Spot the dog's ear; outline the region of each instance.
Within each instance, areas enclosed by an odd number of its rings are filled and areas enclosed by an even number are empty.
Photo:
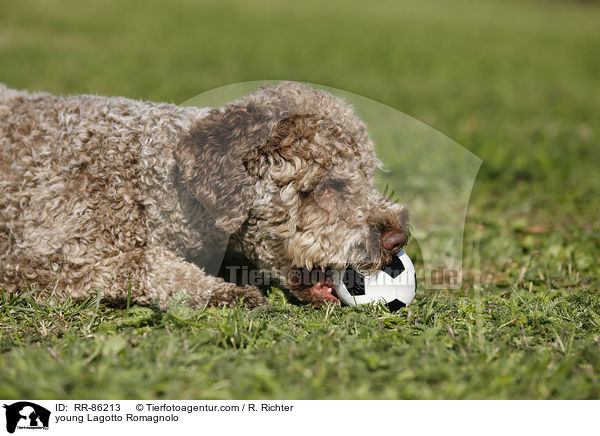
[[[254,105],[230,105],[220,109],[214,109],[206,116],[198,121],[180,141],[175,151],[175,158],[182,181],[195,198],[201,203],[206,211],[214,218],[216,226],[229,233],[236,232],[245,220],[255,196],[255,179],[247,171],[244,165],[244,157],[253,150],[263,145],[268,138],[270,131],[266,116]]]
[[[262,144],[255,149],[255,155],[270,156],[272,161],[275,156],[288,160],[298,157],[308,159],[312,156],[308,147],[297,146],[304,141],[312,141],[318,129],[319,124],[325,126],[328,119],[307,113],[291,114],[284,112],[277,120],[273,120],[268,137]]]

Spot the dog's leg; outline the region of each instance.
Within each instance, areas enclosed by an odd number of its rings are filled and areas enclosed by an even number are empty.
[[[91,266],[89,277],[95,277],[93,285],[95,289],[102,288],[104,297],[121,300],[127,295],[130,285],[133,289],[131,293],[133,301],[145,304],[156,300],[161,308],[165,309],[171,296],[178,293],[184,294],[188,299],[188,304],[193,307],[218,306],[233,306],[243,299],[245,305],[252,307],[266,304],[266,300],[260,291],[252,286],[238,286],[206,273],[196,265],[183,260],[164,248],[155,248],[151,249],[140,249],[108,259]]]
[[[242,299],[246,306],[253,307],[268,304],[261,292],[253,286],[238,286],[206,273],[196,265],[179,258],[171,252],[163,248],[139,248],[95,263],[82,266],[62,264],[55,273],[39,264],[35,267],[28,265],[23,258],[16,268],[11,268],[11,275],[4,271],[5,275],[11,277],[14,285],[8,288],[17,289],[29,285],[37,287],[62,299],[70,294],[75,298],[85,298],[96,295],[100,291],[104,300],[121,303],[126,301],[130,292],[131,301],[141,304],[149,304],[156,302],[160,308],[166,309],[171,296],[182,293],[187,299],[187,304],[196,308],[208,306],[234,306]]]

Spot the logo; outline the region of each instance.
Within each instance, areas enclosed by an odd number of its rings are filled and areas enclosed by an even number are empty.
[[[9,433],[14,433],[16,429],[48,429],[51,412],[45,408],[30,402],[21,401],[8,405],[2,405],[6,410],[6,428]]]

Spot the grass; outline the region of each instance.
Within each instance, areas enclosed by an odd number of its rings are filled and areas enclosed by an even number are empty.
[[[240,308],[193,311],[175,303],[167,313],[136,306],[121,310],[106,307],[95,299],[84,302],[41,300],[32,292],[0,296],[0,398],[16,398],[596,398],[600,398],[600,223],[599,121],[600,101],[600,33],[600,4],[563,1],[444,1],[362,3],[338,2],[175,2],[167,9],[162,2],[82,2],[54,0],[4,3],[0,7],[0,80],[11,86],[60,93],[90,92],[180,103],[201,92],[233,82],[264,79],[293,79],[344,89],[383,102],[433,126],[477,154],[483,161],[470,201],[463,247],[466,278],[460,290],[421,291],[412,306],[392,315],[381,307],[317,310],[288,304],[279,290],[271,289],[272,307],[254,310]]]

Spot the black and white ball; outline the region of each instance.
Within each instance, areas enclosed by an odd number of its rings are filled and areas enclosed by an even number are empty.
[[[410,304],[415,297],[416,289],[415,269],[412,262],[406,253],[401,250],[393,256],[391,264],[371,275],[366,275],[349,268],[334,276],[334,283],[336,294],[341,301],[348,305],[356,305],[383,302],[391,311],[395,311]]]

